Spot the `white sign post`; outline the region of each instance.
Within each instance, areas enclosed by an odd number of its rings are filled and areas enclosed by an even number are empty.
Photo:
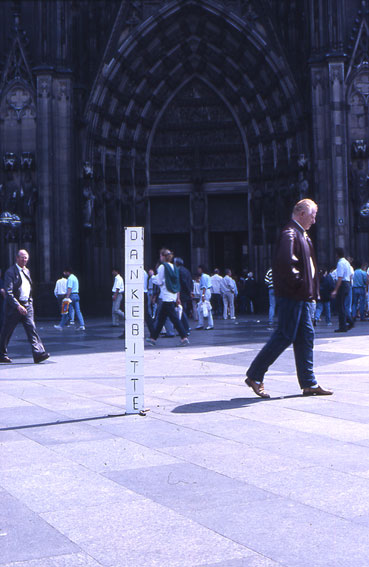
[[[126,367],[126,414],[144,412],[144,227],[125,227],[125,333]]]

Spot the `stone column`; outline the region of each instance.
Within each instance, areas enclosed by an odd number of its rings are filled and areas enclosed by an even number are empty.
[[[74,166],[72,135],[71,81],[69,73],[57,74],[51,68],[41,67],[34,70],[37,76],[37,145],[36,166],[38,177],[39,198],[36,231],[38,268],[37,272],[38,290],[44,310],[50,309],[53,301],[52,291],[55,279],[65,264],[74,262],[79,253],[79,246],[74,234],[77,221],[76,207],[78,207],[78,199],[76,194],[77,180],[73,179],[72,173]]]
[[[72,83],[70,75],[67,71],[65,73],[56,75],[53,82],[53,159],[54,188],[53,211],[53,230],[54,244],[53,248],[54,260],[53,264],[54,270],[62,269],[66,263],[74,264],[80,253],[77,237],[77,226],[82,224],[80,200],[78,181],[79,176],[75,170],[74,149],[72,130]]]
[[[190,199],[191,233],[191,269],[193,273],[196,273],[198,265],[203,264],[206,266],[208,265],[208,210],[207,195],[202,189],[201,191],[194,191],[191,195]]]
[[[319,210],[317,226],[317,253],[320,265],[328,265],[333,261],[334,255],[331,250],[331,243],[333,240],[333,228],[332,224],[333,210],[333,206],[330,158],[330,142],[328,133],[329,99],[327,95],[328,72],[325,65],[314,65],[311,69],[312,99],[312,130],[313,152],[313,162],[312,166],[315,194],[315,198],[319,206]]]
[[[51,279],[52,235],[52,221],[51,217],[52,207],[52,198],[54,191],[52,132],[52,87],[53,77],[51,68],[35,69],[37,76],[37,143],[36,166],[38,178],[39,199],[37,211],[36,242],[37,242],[38,274],[38,281],[42,284],[49,283]]]
[[[315,191],[315,196],[319,206],[319,213],[317,225],[318,240],[317,245],[318,258],[321,265],[331,265],[335,260],[335,254],[334,250],[336,246],[347,248],[349,243],[349,236],[350,230],[349,221],[348,184],[346,146],[347,133],[344,74],[344,63],[337,59],[321,64],[313,64],[311,68],[312,98],[313,168]]]
[[[343,248],[348,251],[350,229],[349,224],[348,180],[346,147],[347,135],[344,72],[344,63],[336,61],[328,64],[329,73],[330,101],[330,123],[332,182],[332,193],[334,208],[334,234],[333,234],[335,245]]]

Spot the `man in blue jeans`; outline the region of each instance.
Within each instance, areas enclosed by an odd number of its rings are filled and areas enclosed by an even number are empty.
[[[67,268],[63,271],[67,278],[67,288],[66,299],[70,299],[71,302],[75,311],[75,315],[77,318],[80,326],[75,330],[80,331],[85,331],[85,323],[80,308],[79,286],[79,282],[76,276],[72,272],[72,268]],[[60,325],[54,325],[54,329],[63,330],[68,320],[68,315],[63,313]]]
[[[313,357],[314,329],[312,323],[312,305],[319,295],[319,285],[317,267],[313,245],[306,231],[314,224],[318,208],[317,204],[309,199],[304,199],[296,204],[293,210],[292,218],[282,231],[277,246],[273,269],[273,276],[274,288],[278,304],[278,326],[266,344],[256,357],[247,371],[246,384],[259,396],[263,398],[271,398],[264,390],[264,376],[270,366],[292,342],[293,346],[298,380],[303,396],[322,395],[331,395],[332,391],[323,389],[317,382],[313,370]]]

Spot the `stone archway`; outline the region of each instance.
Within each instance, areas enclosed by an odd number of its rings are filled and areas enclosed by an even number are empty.
[[[157,118],[182,83],[197,75],[216,89],[238,120],[241,127],[242,138],[247,141],[248,155],[245,180],[248,184],[248,223],[250,227],[250,249],[257,234],[262,230],[263,217],[252,219],[252,201],[288,200],[291,193],[292,180],[297,176],[297,155],[306,152],[305,136],[299,95],[282,52],[261,13],[254,19],[242,19],[213,1],[183,0],[169,4],[138,26],[113,47],[109,47],[109,60],[105,61],[97,79],[86,110],[87,134],[84,156],[100,172],[95,185],[97,197],[108,190],[119,205],[114,207],[115,223],[121,224],[133,221],[146,224],[149,175],[148,150]],[[279,212],[272,207],[269,223],[272,227]]]

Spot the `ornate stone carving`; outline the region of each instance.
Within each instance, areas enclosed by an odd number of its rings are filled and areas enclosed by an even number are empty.
[[[319,70],[314,70],[312,74],[312,85],[315,90],[318,86],[322,86],[322,72]]]
[[[51,85],[51,77],[48,77],[42,76],[38,78],[37,87],[38,97],[43,98],[48,98],[50,97]]]
[[[200,179],[194,179],[193,192],[191,196],[191,224],[193,240],[193,246],[201,248],[205,247],[205,237],[207,210],[207,202],[202,180]]]
[[[177,180],[192,182],[195,169],[200,171],[204,180],[244,179],[246,170],[246,158],[243,144],[239,130],[229,110],[215,92],[200,80],[193,80],[180,91],[166,110],[157,128],[154,139],[150,159],[150,174],[151,182],[157,183]]]
[[[340,82],[338,83],[342,84],[344,80],[344,69],[343,65],[339,65],[333,64],[329,66],[330,78],[331,83],[333,84],[336,82]]]
[[[32,153],[28,152],[22,152],[21,157],[21,169],[25,170],[28,169],[33,169],[34,167],[34,156]]]
[[[90,186],[88,186],[83,189],[83,226],[86,228],[91,228],[92,226],[93,213],[95,201],[96,198]]]
[[[352,158],[355,159],[362,159],[366,157],[367,151],[367,144],[366,140],[361,139],[359,140],[355,140],[352,144],[351,150]]]
[[[91,179],[94,177],[94,173],[92,164],[88,161],[85,161],[83,164],[83,177],[86,179]]]
[[[57,100],[61,101],[64,100],[64,101],[69,100],[69,82],[65,80],[58,80],[53,84],[55,85],[56,95]]]
[[[5,99],[5,107],[4,118],[8,118],[15,117],[19,122],[23,116],[35,117],[36,115],[35,107],[31,93],[28,88],[21,84],[15,84],[8,92]]]
[[[17,162],[17,158],[15,154],[11,152],[8,152],[4,154],[3,159],[4,169],[7,171],[14,171],[17,167],[18,163]]]

